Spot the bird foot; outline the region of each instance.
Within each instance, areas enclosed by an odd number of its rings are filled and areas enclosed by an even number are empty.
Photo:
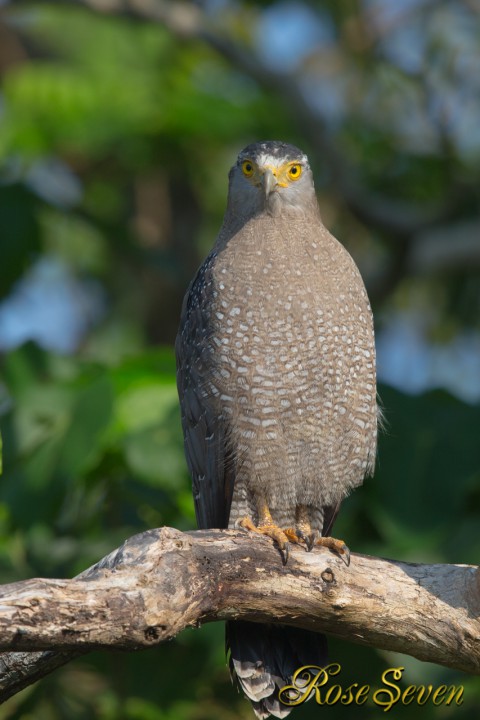
[[[289,542],[300,543],[301,541],[293,528],[282,529],[272,522],[265,522],[257,526],[253,522],[247,515],[244,519],[236,520],[235,527],[240,527],[250,531],[265,535],[273,539],[281,552],[283,564],[287,563],[289,555]]]
[[[302,542],[305,546],[307,551],[310,552],[320,537],[318,530],[312,530],[309,523],[300,523],[302,524],[297,524],[294,531],[298,537],[297,542]]]
[[[320,537],[315,540],[315,545],[317,545],[325,547],[336,553],[344,562],[348,567],[350,563],[350,551],[348,547],[343,540],[342,540],[326,536],[328,537]]]

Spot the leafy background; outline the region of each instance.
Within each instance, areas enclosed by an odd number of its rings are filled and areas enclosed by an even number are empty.
[[[387,418],[375,477],[346,501],[336,531],[355,551],[412,561],[477,563],[480,551],[480,360],[480,235],[479,10],[475,2],[366,0],[347,2],[144,2],[141,18],[134,2],[4,2],[0,6],[0,417],[3,446],[3,474],[0,479],[0,570],[2,583],[35,576],[70,577],[109,552],[130,535],[155,526],[194,527],[194,513],[183,452],[172,347],[183,293],[221,223],[229,167],[242,146],[259,138],[283,138],[299,145],[310,154],[325,223],[344,241],[362,269],[374,307],[379,345],[380,393]],[[135,654],[93,653],[72,663],[0,706],[0,720],[118,720],[239,720],[253,717],[249,706],[231,686],[224,662],[222,624],[186,631],[166,646]],[[386,667],[404,665],[406,684],[464,684],[465,700],[461,707],[395,707],[395,717],[476,718],[480,707],[479,679],[401,656],[330,639],[330,656],[343,665],[342,682],[378,685]],[[381,717],[382,710],[373,706],[320,708],[309,702],[295,717]]]

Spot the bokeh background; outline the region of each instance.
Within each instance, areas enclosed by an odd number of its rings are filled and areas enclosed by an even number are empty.
[[[298,144],[310,157],[324,221],[354,256],[366,281],[376,319],[380,390],[388,427],[381,435],[377,473],[345,503],[335,531],[355,551],[412,561],[476,563],[480,555],[480,15],[479,0],[350,0],[343,2],[208,0],[194,2],[150,0],[0,1],[0,419],[3,442],[3,473],[0,479],[0,579],[4,583],[33,576],[70,577],[101,557],[134,533],[161,525],[193,529],[194,515],[182,444],[172,347],[183,293],[218,231],[225,205],[228,170],[242,146],[257,139],[282,139]],[[224,661],[221,623],[185,632],[164,647],[133,654],[95,653],[74,662],[0,706],[0,720],[246,720],[253,717],[249,706],[231,686]],[[395,707],[395,718],[477,718],[480,707],[480,680],[417,660],[331,639],[331,659],[342,663],[342,681],[377,686],[386,667],[404,665],[406,684],[464,684],[466,697],[461,707]],[[373,706],[320,708],[312,703],[293,714],[298,718],[380,718],[384,712]]]

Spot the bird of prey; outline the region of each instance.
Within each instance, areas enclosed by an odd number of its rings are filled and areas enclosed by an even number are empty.
[[[241,152],[229,175],[228,201],[223,223],[213,248],[190,285],[184,301],[176,344],[178,385],[187,462],[192,478],[197,521],[200,528],[242,527],[271,537],[287,559],[289,543],[300,543],[309,551],[317,542],[345,554],[347,546],[329,535],[343,498],[373,471],[376,453],[377,419],[374,336],[371,310],[362,279],[352,257],[322,224],[308,158],[299,148],[279,141],[252,143]],[[278,690],[291,682],[292,673],[302,665],[326,663],[325,636],[297,628],[237,621],[227,623],[226,640],[231,672],[253,705],[257,718],[285,717],[291,709],[278,699]]]

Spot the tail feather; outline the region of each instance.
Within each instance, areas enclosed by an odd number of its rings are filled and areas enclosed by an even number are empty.
[[[291,684],[292,676],[297,669],[305,665],[313,665],[324,666],[327,662],[327,641],[324,635],[310,631],[285,625],[260,624],[240,621],[226,623],[226,646],[232,679],[236,681],[251,702],[256,715],[262,720],[272,715],[277,718],[285,718],[292,708],[281,703],[278,697],[279,690],[286,685]]]

